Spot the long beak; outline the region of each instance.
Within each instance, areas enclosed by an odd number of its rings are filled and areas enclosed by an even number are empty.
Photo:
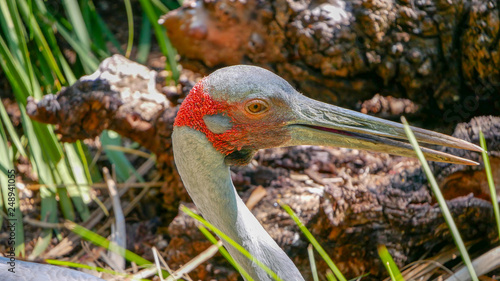
[[[334,146],[380,152],[409,157],[417,157],[410,144],[396,139],[407,140],[403,125],[395,122],[389,121],[342,108],[317,101],[300,95],[293,104],[297,107],[292,110],[296,113],[296,118],[288,124],[291,132],[291,139],[288,145],[317,145]],[[418,142],[476,151],[482,151],[481,147],[457,138],[427,130],[411,127]],[[427,160],[468,165],[477,165],[478,163],[470,160],[427,148],[421,147]]]

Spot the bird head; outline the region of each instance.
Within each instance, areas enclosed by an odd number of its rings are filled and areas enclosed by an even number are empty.
[[[399,140],[406,139],[403,126],[398,123],[378,118],[317,101],[303,96],[282,78],[260,67],[239,65],[220,69],[198,82],[180,106],[174,126],[188,126],[203,133],[212,144],[214,148],[225,155],[227,164],[247,164],[258,149],[299,145],[325,145],[367,150],[411,157],[415,154],[409,143]],[[412,127],[418,142],[440,145],[477,151],[481,151],[480,147],[462,140],[439,133]],[[428,160],[470,165],[478,164],[476,162],[423,147],[424,154]]]

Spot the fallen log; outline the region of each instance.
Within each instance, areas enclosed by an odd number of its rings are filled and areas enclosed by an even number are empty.
[[[353,108],[376,94],[409,99],[423,108],[418,117],[446,124],[469,120],[473,116],[495,114],[500,108],[500,44],[500,17],[497,2],[485,0],[473,1],[390,1],[368,0],[351,1],[335,0],[319,1],[305,0],[301,1],[281,0],[265,1],[253,0],[243,1],[221,0],[185,0],[183,6],[166,14],[162,19],[172,43],[181,56],[181,63],[184,67],[207,74],[220,67],[237,64],[247,64],[258,65],[272,70],[305,94],[313,98],[341,106]]]

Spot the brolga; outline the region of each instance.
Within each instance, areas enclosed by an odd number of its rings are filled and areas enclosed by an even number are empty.
[[[248,251],[256,259],[263,263],[285,281],[304,280],[295,265],[264,229],[238,196],[230,176],[229,166],[247,164],[259,149],[300,145],[321,145],[354,148],[412,157],[414,153],[409,144],[398,140],[406,138],[402,125],[313,100],[300,94],[282,78],[262,68],[251,66],[234,66],[221,69],[204,78],[193,88],[180,107],[174,124],[173,141],[175,162],[185,186],[197,207],[206,219]],[[102,279],[69,269],[33,263],[16,261],[17,271],[13,276],[8,270],[8,259],[0,257],[0,280],[24,280],[53,281],[102,280]],[[481,151],[480,147],[462,140],[423,129],[411,128],[420,142],[477,151]],[[223,241],[230,254],[254,280],[272,280],[260,267]],[[422,148],[428,160],[468,165],[478,164],[476,162],[426,148]]]
[[[259,149],[300,145],[317,145],[353,148],[404,156],[415,156],[410,144],[396,139],[406,139],[403,126],[399,124],[313,100],[302,95],[282,78],[262,68],[251,66],[233,66],[220,69],[198,82],[180,106],[174,125],[173,142],[175,163],[187,190],[202,215],[217,228],[242,246],[254,257],[272,270],[284,281],[305,280],[291,260],[270,236],[251,213],[237,193],[231,179],[229,167],[248,163]],[[418,142],[478,151],[482,151],[478,146],[456,138],[423,129],[412,128]],[[231,255],[254,280],[273,280],[262,269],[230,245],[223,242]],[[478,164],[472,161],[427,148],[421,148],[428,160],[469,165]]]

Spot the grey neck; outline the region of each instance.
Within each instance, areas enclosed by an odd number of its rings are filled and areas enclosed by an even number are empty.
[[[175,127],[172,138],[175,162],[185,187],[199,210],[206,219],[221,231],[246,249],[255,258],[266,265],[284,280],[304,280],[299,271],[288,257],[264,229],[246,206],[238,195],[231,180],[229,167],[224,162],[224,155],[218,152],[207,139],[203,133],[188,127]],[[263,270],[232,247],[223,241],[230,254],[254,280],[273,280]]]

